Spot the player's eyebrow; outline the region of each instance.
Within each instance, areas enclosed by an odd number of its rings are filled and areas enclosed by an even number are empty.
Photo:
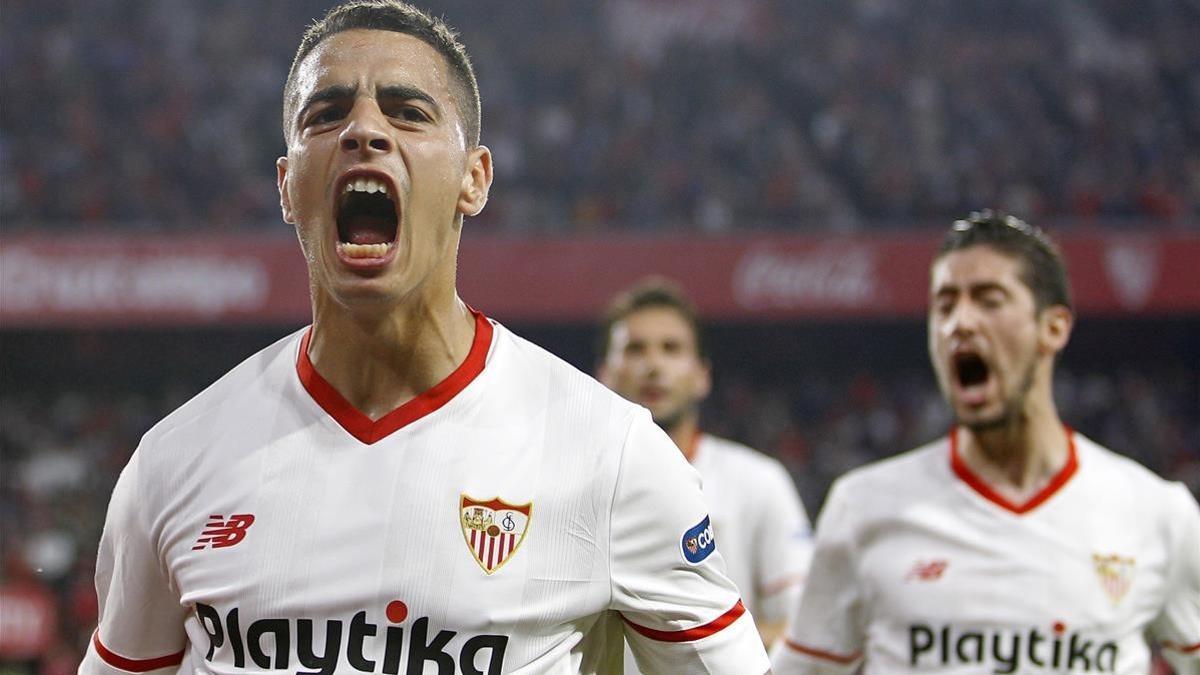
[[[295,122],[299,123],[308,109],[313,105],[320,102],[339,99],[353,98],[356,94],[358,89],[357,85],[338,84],[329,86],[314,92],[307,97],[298,109]]]
[[[1002,283],[991,281],[984,281],[970,284],[968,290],[973,294],[979,294],[992,291],[994,290],[1007,293],[1007,290]]]
[[[948,295],[953,295],[959,293],[959,286],[955,284],[945,283],[931,289],[930,297],[940,297]]]
[[[1009,291],[1002,283],[991,281],[983,281],[971,283],[967,285],[966,292],[974,296],[993,291],[997,291],[1007,295]],[[938,298],[957,294],[963,290],[959,285],[948,283],[940,286],[932,290],[931,297]]]
[[[378,99],[391,99],[401,101],[418,100],[429,104],[433,109],[434,114],[439,117],[443,115],[441,107],[433,97],[420,88],[408,85],[395,84],[393,85],[382,85],[376,88],[376,95]]]
[[[397,101],[420,100],[432,106],[434,115],[438,117],[442,117],[442,108],[432,96],[420,88],[408,85],[393,84],[395,85],[382,85],[376,88],[376,98]],[[358,85],[336,84],[316,91],[309,95],[298,110],[296,117],[297,124],[301,121],[306,111],[313,105],[324,101],[353,98],[357,95]]]

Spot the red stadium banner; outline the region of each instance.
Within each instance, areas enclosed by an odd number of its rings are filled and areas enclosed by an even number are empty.
[[[645,276],[658,275],[676,280],[692,294],[704,316],[716,320],[781,321],[814,318],[852,319],[921,317],[925,311],[928,267],[938,236],[896,234],[851,236],[763,235],[519,239],[479,236],[468,229],[459,258],[460,292],[465,301],[504,321],[593,322],[614,293]],[[14,237],[0,239],[0,324],[3,328],[305,323],[309,315],[307,276],[295,239],[285,235],[137,236],[115,234],[63,237]],[[1117,233],[1094,231],[1059,236],[1070,270],[1079,313],[1088,316],[1134,316],[1200,314],[1200,233]]]

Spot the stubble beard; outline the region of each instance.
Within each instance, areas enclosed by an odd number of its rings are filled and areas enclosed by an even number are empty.
[[[691,411],[696,407],[695,404],[684,404],[675,409],[667,411],[661,414],[652,414],[652,418],[655,424],[670,435],[686,418]]]
[[[958,424],[967,428],[976,434],[983,434],[1004,429],[1010,429],[1026,421],[1025,404],[1032,388],[1037,364],[1035,359],[1030,359],[1017,388],[1012,395],[1007,399],[999,412],[995,415],[989,418],[965,421],[960,418],[957,419]]]

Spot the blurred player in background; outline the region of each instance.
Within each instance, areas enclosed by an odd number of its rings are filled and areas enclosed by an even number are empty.
[[[742,598],[757,619],[764,642],[770,644],[781,634],[788,610],[794,603],[807,569],[811,543],[809,521],[791,477],[778,461],[738,443],[700,432],[699,406],[711,389],[711,367],[694,307],[678,287],[664,281],[649,280],[616,297],[604,318],[599,343],[599,378],[620,395],[649,409],[656,424],[666,431],[701,477],[703,493],[710,506],[713,525],[732,579],[742,592]]]
[[[457,254],[463,220],[484,208],[492,179],[491,152],[479,143],[479,93],[466,51],[445,24],[401,2],[375,1],[343,4],[307,30],[283,92],[287,156],[278,160],[278,185],[284,219],[295,226],[309,270],[314,323],[250,358],[148,432],[119,479],[111,501],[96,570],[101,618],[81,672],[178,672],[599,673],[616,669],[626,634],[647,672],[763,673],[769,664],[753,622],[716,551],[698,479],[648,414],[464,304],[455,291]]]
[[[1066,271],[1059,253],[1040,230],[1010,216],[985,211],[953,224],[932,264],[928,332],[929,352],[939,384],[958,422],[947,437],[913,451],[850,472],[835,483],[820,516],[810,577],[784,640],[773,650],[775,673],[849,673],[862,664],[865,673],[1147,673],[1152,657],[1146,634],[1159,641],[1168,660],[1181,674],[1200,674],[1200,510],[1185,486],[1168,482],[1063,425],[1052,397],[1054,360],[1067,343],[1074,321]]]

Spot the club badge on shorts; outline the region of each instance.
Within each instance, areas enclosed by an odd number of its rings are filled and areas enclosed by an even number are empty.
[[[511,504],[497,497],[487,500],[480,500],[463,493],[460,497],[460,522],[466,543],[473,556],[485,573],[490,575],[499,569],[513,556],[524,540],[530,520],[532,502],[521,504]]]
[[[1093,563],[1102,586],[1114,605],[1118,604],[1128,591],[1132,583],[1135,569],[1135,558],[1113,554],[1105,555],[1093,552]]]

